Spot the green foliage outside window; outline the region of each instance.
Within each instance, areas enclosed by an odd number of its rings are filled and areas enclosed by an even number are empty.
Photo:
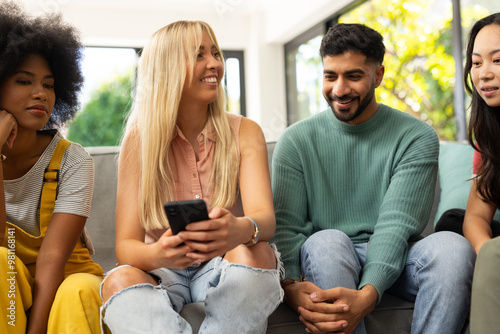
[[[455,83],[455,65],[452,53],[452,12],[451,1],[417,0],[371,0],[338,19],[343,23],[363,23],[382,33],[387,51],[384,61],[385,69],[384,79],[377,91],[378,101],[418,117],[432,125],[442,140],[455,140],[457,128],[454,116],[454,101],[453,92],[455,84],[462,84],[462,81]],[[487,11],[478,5],[462,9],[462,24],[468,24],[486,15]]]
[[[112,146],[119,145],[125,123],[126,117],[131,106],[131,90],[133,79],[133,70],[127,73],[117,76],[108,82],[104,82],[92,95],[91,99],[77,115],[71,124],[68,131],[67,138],[84,146]]]
[[[340,17],[339,22],[350,23],[364,23],[383,34],[387,52],[384,63],[385,67],[384,81],[376,91],[378,101],[391,106],[420,118],[431,124],[443,140],[455,140],[457,128],[454,116],[454,102],[453,93],[455,82],[455,67],[452,55],[452,9],[450,0],[371,0]],[[134,75],[132,70],[127,73],[117,76],[108,82],[104,82],[101,87],[94,92],[91,99],[70,125],[67,138],[84,146],[112,146],[120,143],[126,116],[131,106],[131,89]],[[321,93],[322,68],[317,45],[318,39],[314,39],[311,43],[300,47],[314,50],[304,55],[305,49],[298,52],[297,61],[305,66],[299,74],[302,81],[304,75],[314,73],[311,85],[297,91],[300,110],[306,111],[299,119],[309,116],[312,109],[317,112],[325,108]],[[483,2],[488,4],[490,0],[476,0],[474,5],[462,7],[462,23],[465,35],[475,21],[489,14]]]

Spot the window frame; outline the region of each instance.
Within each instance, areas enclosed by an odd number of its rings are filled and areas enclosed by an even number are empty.
[[[240,114],[246,118],[246,96],[245,77],[244,50],[222,50],[224,57],[224,62],[228,58],[234,58],[238,59],[239,63],[239,74],[240,94]],[[227,79],[224,75],[224,86],[227,87]]]
[[[285,80],[286,102],[286,109],[287,111],[286,116],[287,126],[288,126],[298,121],[297,117],[298,112],[297,95],[298,97],[297,85],[296,64],[295,59],[291,62],[288,56],[291,53],[295,53],[301,45],[318,36],[318,35],[325,34],[328,29],[328,22],[322,22],[303,33],[284,45]]]
[[[290,64],[288,60],[288,53],[294,50],[297,50],[299,46],[322,33],[325,35],[329,28],[335,25],[341,16],[369,0],[360,0],[352,3],[337,13],[320,22],[305,32],[286,43],[284,47],[285,67],[286,103],[286,111],[287,127],[297,121],[293,119],[298,111],[296,98],[297,94],[296,87],[296,68],[295,64]],[[453,15],[452,19],[453,57],[455,61],[455,71],[454,75],[456,84],[454,86],[454,113],[457,123],[457,130],[455,138],[458,141],[466,140],[467,136],[466,131],[466,120],[465,103],[466,99],[463,81],[464,66],[463,43],[463,33],[461,23],[461,5],[460,0],[451,0]],[[293,94],[289,93],[293,89]]]

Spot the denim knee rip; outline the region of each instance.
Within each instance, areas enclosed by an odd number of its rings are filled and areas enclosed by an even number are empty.
[[[104,331],[104,319],[105,311],[108,306],[115,298],[117,296],[129,290],[143,287],[148,286],[158,290],[158,285],[156,287],[149,283],[143,283],[128,287],[119,291],[119,292],[113,294],[107,301],[103,303],[100,309],[100,319],[101,333],[107,333],[110,331]],[[133,267],[130,265],[121,265],[116,267],[105,273],[105,276],[101,283],[100,288],[99,295],[103,301],[102,290],[103,286],[109,275],[116,271],[126,267]]]
[[[139,289],[145,287],[149,287],[157,290],[161,289],[166,290],[161,285],[155,286],[149,283],[143,283],[134,285],[131,286],[123,289],[116,293],[115,293],[104,303],[103,304],[100,309],[100,319],[101,333],[107,333],[110,331],[104,331],[106,324],[105,326],[104,320],[105,316],[105,312],[108,307],[113,301],[115,298],[131,290]],[[102,292],[102,285],[101,287],[101,294]],[[166,292],[165,290],[165,294],[166,296]]]
[[[271,273],[275,277],[276,283],[280,290],[280,296],[279,301],[282,302],[284,297],[284,291],[281,287],[281,278],[285,276],[284,270],[284,266],[281,260],[281,255],[277,248],[275,244],[270,244],[275,256],[276,260],[276,269],[266,269],[256,268],[241,264],[233,263],[229,262],[221,257],[217,258],[214,267],[215,268],[221,267],[219,276],[214,278],[210,281],[210,285],[214,287],[218,285],[216,284],[223,279],[229,267],[236,267],[245,268],[253,272],[258,273]]]
[[[245,268],[251,272],[257,273],[268,273],[272,275],[275,280],[277,288],[279,289],[279,302],[283,301],[284,293],[280,286],[280,281],[284,274],[284,268],[280,258],[280,254],[274,244],[271,244],[276,260],[276,265],[277,269],[267,269],[255,268],[240,264],[231,263],[220,257],[215,259],[215,263],[214,268],[218,268],[220,275],[215,275],[210,279],[209,284],[213,287],[217,286],[220,281],[224,280],[228,268],[233,267]],[[155,286],[149,283],[142,283],[125,288],[114,294],[102,305],[100,310],[101,326],[101,331],[105,333],[103,330],[105,326],[104,319],[106,310],[112,301],[118,296],[128,291],[135,289],[147,287],[156,290],[161,290],[165,292],[165,297],[168,298],[168,286],[164,285],[161,281]],[[100,295],[102,299],[102,288],[104,283],[109,276],[109,275],[118,270],[125,267],[131,267],[128,265],[123,265],[112,269],[107,273],[101,284]]]

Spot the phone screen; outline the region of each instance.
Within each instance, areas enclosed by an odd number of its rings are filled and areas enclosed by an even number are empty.
[[[174,235],[181,231],[185,230],[186,225],[190,223],[209,219],[206,204],[204,200],[187,200],[185,201],[168,202],[164,204],[164,208],[171,228]]]

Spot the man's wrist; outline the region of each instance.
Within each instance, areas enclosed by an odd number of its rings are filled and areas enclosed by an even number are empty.
[[[378,300],[378,292],[376,288],[372,285],[368,284],[359,289],[364,293],[365,293],[371,305],[372,304],[374,306],[377,304]]]
[[[283,302],[284,302],[297,311],[297,306],[289,302],[295,300],[293,296],[294,292],[294,288],[299,282],[293,279],[288,278],[281,281],[281,286],[284,292],[284,297]]]

